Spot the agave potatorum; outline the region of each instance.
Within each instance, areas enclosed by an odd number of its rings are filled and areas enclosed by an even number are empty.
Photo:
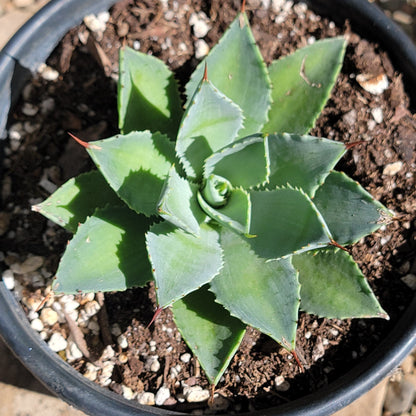
[[[71,179],[35,209],[75,234],[64,254],[57,272],[55,290],[63,293],[122,290],[154,281],[159,309],[171,306],[178,329],[198,359],[211,384],[217,383],[239,345],[248,324],[271,337],[289,351],[294,351],[299,306],[304,311],[328,318],[364,317],[387,317],[355,262],[341,246],[351,244],[377,229],[389,212],[357,183],[333,168],[349,147],[345,144],[307,135],[327,100],[341,67],[345,48],[345,39],[336,38],[319,41],[273,63],[267,69],[252,35],[246,13],[242,10],[204,62],[199,65],[186,86],[187,100],[184,113],[174,76],[160,60],[127,48],[121,49],[118,100],[120,135],[88,143],[81,141],[99,169]]]

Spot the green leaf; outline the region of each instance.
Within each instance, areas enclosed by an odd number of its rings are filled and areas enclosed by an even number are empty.
[[[163,222],[152,226],[146,236],[147,247],[156,285],[156,292],[159,306],[163,308],[170,305],[179,299],[192,292],[211,280],[219,271],[222,266],[222,251],[218,241],[219,237],[217,232],[207,224],[200,224],[200,233],[197,237],[173,226],[169,223]]]
[[[76,232],[79,224],[85,222],[86,218],[94,213],[96,208],[102,208],[107,205],[125,205],[118,197],[116,193],[112,190],[99,171],[92,171],[80,175],[67,181],[43,202],[32,207],[32,210],[40,213],[49,219],[71,232]]]
[[[214,295],[205,286],[200,289],[193,292],[182,299],[174,303],[172,307],[175,322],[184,340],[197,358],[205,372],[208,379],[212,385],[216,385],[219,381],[221,377],[238,348],[244,335],[246,326],[239,320],[231,316],[228,311],[215,301]]]
[[[133,132],[126,135],[117,135],[107,139],[89,142],[87,150],[93,160],[109,184],[126,203],[131,208],[138,212],[149,216],[157,214],[157,206],[163,186],[171,165],[175,162],[174,145],[164,134],[145,132]]]
[[[346,40],[340,36],[335,38],[322,40],[301,49],[290,55],[273,62],[269,68],[269,72],[273,87],[272,92],[272,104],[269,114],[269,122],[263,127],[263,132],[272,133],[281,133],[286,132],[300,134],[305,134],[311,129],[326,103],[334,86],[342,64],[346,46]]]
[[[162,61],[152,56],[135,51],[127,47],[120,49],[120,73],[118,87],[118,97],[119,127],[122,133],[128,133],[132,131],[148,130],[167,134],[171,139],[175,140],[182,113],[181,102],[176,82],[172,73]]]
[[[143,215],[139,215],[125,206],[122,207],[110,207],[99,209],[79,227],[73,238],[69,243],[63,256],[57,272],[57,278],[54,290],[58,292],[69,293],[107,291],[116,291],[138,286],[142,286],[152,279],[152,276],[145,246],[145,234],[151,222]]]
[[[194,95],[190,104],[187,109],[180,127],[177,140],[176,149],[188,177],[195,179],[200,179],[204,160],[214,152],[228,144],[233,142],[242,126],[243,117],[241,109],[220,92],[207,80],[203,79]]]
[[[249,234],[251,207],[250,197],[247,191],[238,188],[230,191],[227,203],[222,207],[214,208],[207,203],[201,193],[197,194],[199,204],[206,214],[224,226],[230,228],[239,233],[247,235]]]
[[[219,302],[234,316],[273,338],[288,350],[294,350],[295,342],[299,303],[299,285],[296,271],[291,264],[290,259],[284,259],[267,262],[254,254],[249,245],[245,240],[233,232],[223,228],[221,234],[221,245],[223,249],[223,257],[224,265],[219,275],[214,278],[210,285]]]
[[[289,184],[293,187],[299,187],[312,198],[316,190],[324,181],[330,171],[345,152],[346,148],[343,143],[316,137],[308,136],[302,136],[284,133],[280,134],[269,135],[267,143],[270,160],[270,176],[269,183],[265,186],[269,189],[274,189],[278,186],[285,186]]]
[[[174,165],[172,165],[165,183],[165,186],[162,192],[160,201],[158,205],[158,212],[161,217],[180,228],[192,234],[199,235],[200,226],[199,225],[206,217],[198,204],[196,195],[198,190],[197,185],[189,182],[177,173]]]
[[[332,171],[326,179],[323,185],[318,189],[314,198],[314,203],[324,218],[328,226],[335,241],[342,245],[351,244],[357,241],[361,238],[375,231],[392,215],[382,204],[377,201],[364,189],[356,182],[342,172]]]
[[[207,178],[213,174],[226,178],[234,187],[242,186],[245,190],[263,184],[268,180],[270,164],[269,159],[267,142],[268,138],[265,138],[260,135],[254,135],[240,140],[214,154],[207,159],[204,168],[204,177]]]
[[[289,188],[283,188],[272,191],[250,191],[251,205],[252,203],[250,234],[256,236],[249,239],[250,245],[256,254],[267,259],[274,259],[300,252],[314,249],[328,245],[331,240],[331,235],[324,221],[314,205],[309,198],[303,191]]]
[[[188,105],[203,75],[206,62],[208,70],[208,77],[215,86],[242,109],[245,117],[244,129],[239,131],[239,137],[243,137],[260,132],[267,119],[267,115],[270,105],[271,86],[267,71],[260,52],[256,44],[245,13],[240,13],[230,26],[216,46],[214,46],[204,61],[198,65],[186,87],[186,93],[188,97]]]
[[[381,317],[389,319],[387,313],[382,309],[365,278],[351,256],[344,251],[334,248],[330,248],[296,255],[292,257],[293,266],[299,271],[299,279],[301,286],[301,309],[307,312],[321,317],[342,319],[349,318],[358,318]]]

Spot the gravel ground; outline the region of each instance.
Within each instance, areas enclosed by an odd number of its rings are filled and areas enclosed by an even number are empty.
[[[82,413],[71,408],[59,400],[48,396],[44,388],[25,370],[0,341],[0,416],[32,416],[41,414],[47,416],[82,416]],[[416,416],[416,371],[415,366],[416,352],[408,356],[402,365],[389,377],[373,390],[351,405],[335,415],[337,416],[353,416],[357,415],[374,416]],[[17,29],[42,6],[47,3],[47,0],[0,0],[0,47],[2,47]],[[400,24],[407,34],[416,42],[416,0],[375,0],[393,20]]]

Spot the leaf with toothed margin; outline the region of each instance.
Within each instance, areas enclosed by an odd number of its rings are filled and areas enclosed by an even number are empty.
[[[137,212],[149,216],[157,214],[157,206],[164,183],[170,168],[175,161],[174,145],[164,134],[145,132],[133,132],[126,135],[117,135],[110,138],[87,143],[87,151],[109,184],[126,204]]]
[[[92,171],[80,175],[67,181],[43,202],[32,207],[32,210],[40,213],[50,220],[72,232],[76,232],[79,224],[85,222],[86,218],[94,213],[96,208],[102,208],[108,205],[115,206],[125,205],[111,188],[99,171]]]
[[[118,85],[118,99],[119,127],[122,133],[126,134],[132,131],[139,131],[148,130],[167,134],[173,141],[176,137],[182,113],[181,102],[177,85],[173,74],[162,61],[150,55],[139,52],[127,47],[120,49],[120,73]]]
[[[286,188],[282,188],[271,191],[250,191],[251,205],[251,214],[250,235],[256,236],[248,240],[254,252],[261,257],[268,259],[275,259],[295,253],[314,249],[328,245],[332,240],[331,235],[322,217],[308,196],[301,190]]]
[[[268,181],[270,164],[267,144],[268,138],[260,135],[253,135],[240,140],[214,154],[207,159],[204,166],[204,178],[208,178],[212,174],[226,178],[234,187],[240,187],[247,189],[264,184]]]
[[[185,113],[179,129],[176,146],[176,150],[186,172],[188,177],[194,180],[200,180],[202,173],[202,168],[204,160],[214,152],[234,141],[243,124],[243,117],[241,109],[228,98],[216,89],[209,81],[204,78],[201,82],[190,103]]]
[[[211,385],[216,385],[219,381],[221,377],[238,348],[245,333],[246,325],[236,318],[231,316],[227,310],[222,306],[215,302],[215,298],[214,294],[208,291],[206,285],[174,303],[172,307],[175,322],[183,338],[193,353],[198,359]]]
[[[229,230],[222,228],[220,239],[223,250],[223,259],[224,265],[218,276],[213,279],[210,286],[217,299],[231,314],[247,324],[270,336],[288,350],[294,350],[295,342],[299,303],[299,284],[296,270],[292,266],[290,258],[266,262],[266,259],[260,257],[255,254],[246,240]]]
[[[381,307],[365,278],[351,256],[346,252],[336,248],[329,248],[300,254],[292,256],[292,263],[299,272],[299,279],[301,286],[301,309],[307,312],[321,317],[342,319],[349,318],[358,318],[379,317],[388,319],[388,315]]]
[[[70,293],[75,294],[79,291],[88,292],[124,290],[133,287],[142,286],[152,279],[151,271],[145,244],[145,232],[149,229],[150,221],[144,215],[139,215],[124,205],[123,207],[108,207],[98,210],[79,227],[73,238],[69,243],[61,260],[57,273],[57,279],[53,289],[57,292]]]
[[[314,203],[324,218],[328,226],[335,241],[342,245],[354,243],[363,237],[373,232],[379,228],[392,217],[392,213],[379,202],[374,199],[369,193],[356,182],[342,172],[332,171],[328,176],[322,186],[317,191],[314,198]]]
[[[218,232],[209,225],[205,223],[200,224],[200,233],[198,237],[188,233],[166,222],[154,224],[146,235],[146,242],[155,282],[158,306],[164,308],[209,282],[218,273],[222,266],[222,251],[218,241]]]
[[[297,50],[292,54],[275,61],[268,67],[272,85],[272,103],[269,114],[269,121],[264,127],[262,131],[268,133],[281,133],[285,132],[301,134],[307,133],[313,126],[325,105],[341,69],[347,41],[341,37],[319,40],[313,44]]]
[[[246,13],[239,14],[222,37],[218,44],[214,46],[206,58],[198,65],[186,87],[186,92],[188,99],[187,105],[188,107],[203,75],[206,62],[209,79],[218,89],[241,108],[245,117],[244,128],[239,131],[239,138],[260,132],[266,122],[271,100],[271,86],[267,70],[250,28]]]
[[[247,235],[249,233],[251,209],[250,198],[248,192],[240,188],[230,190],[227,202],[224,206],[215,208],[208,204],[199,191],[197,195],[198,202],[205,213],[224,226],[230,228],[239,233]]]
[[[197,198],[197,185],[189,182],[181,177],[177,173],[174,165],[172,165],[165,183],[158,206],[158,212],[161,217],[180,228],[197,236],[199,233],[200,228],[199,224],[204,220],[206,216],[198,205]]]
[[[312,198],[316,190],[324,181],[326,177],[346,151],[346,147],[343,143],[316,137],[284,133],[282,134],[272,134],[268,136],[268,150],[270,161],[270,171],[269,182],[264,186],[268,189],[274,189],[278,186],[285,186],[288,184],[294,187],[300,188]]]

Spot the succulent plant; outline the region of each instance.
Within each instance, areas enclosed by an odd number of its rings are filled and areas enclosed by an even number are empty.
[[[329,97],[342,65],[346,42],[340,37],[318,41],[274,62],[267,68],[255,43],[244,8],[207,57],[196,69],[186,86],[187,101],[183,112],[179,90],[173,74],[159,59],[125,47],[120,52],[120,71],[118,89],[119,135],[89,143],[73,137],[85,147],[98,169],[69,180],[45,201],[32,208],[74,233],[56,272],[54,291],[68,293],[124,290],[154,282],[159,310],[171,306],[179,330],[213,385],[217,384],[237,349],[248,325],[268,335],[289,351],[294,352],[299,309],[322,317],[335,318],[360,317],[387,317],[353,258],[344,248],[377,229],[390,212],[357,183],[334,168],[350,145],[308,135]]]

